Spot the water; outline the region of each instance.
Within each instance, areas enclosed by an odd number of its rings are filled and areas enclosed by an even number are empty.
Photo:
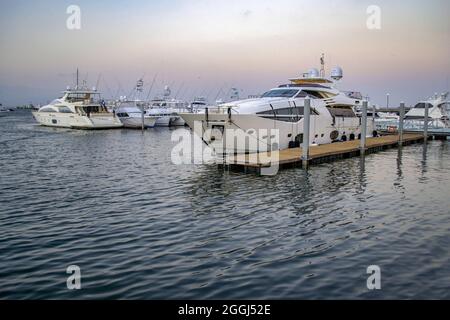
[[[289,298],[293,299],[334,298],[380,299],[397,298],[450,298],[450,142],[432,141],[426,148],[421,144],[370,155],[363,161],[357,158],[312,167],[307,173],[300,169],[284,170],[273,178],[222,172],[212,165],[173,165],[170,160],[171,130],[164,128],[149,130],[144,134],[134,130],[77,131],[36,127],[29,112],[21,111],[0,117],[0,158],[1,168],[0,201],[0,298],[15,299],[55,298],[94,299],[114,298],[135,299]],[[66,268],[73,263],[81,268],[82,290],[74,291],[66,289]],[[369,291],[366,286],[368,265],[378,265],[381,269],[381,290]]]

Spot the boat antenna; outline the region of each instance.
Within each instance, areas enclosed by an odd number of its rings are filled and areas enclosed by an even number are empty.
[[[221,87],[218,92],[216,96],[215,97],[214,102],[218,100],[220,95],[222,94],[223,88],[224,87]]]
[[[77,67],[76,78],[76,89],[78,89],[79,83],[79,70]]]
[[[157,77],[158,75],[158,74],[157,72],[153,78],[153,80],[149,89],[149,91],[146,98],[146,102],[149,98],[151,93]]]
[[[320,77],[323,78],[325,77],[325,57],[323,52],[320,59],[321,66],[320,73]]]
[[[99,85],[102,74],[100,73],[97,80],[95,89],[98,90]]]

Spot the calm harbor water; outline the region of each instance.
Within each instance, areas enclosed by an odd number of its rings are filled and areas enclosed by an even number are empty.
[[[398,298],[450,298],[450,142],[432,141],[426,147],[420,144],[369,155],[363,160],[355,158],[312,167],[308,172],[298,169],[286,170],[273,177],[261,177],[219,171],[215,165],[173,165],[170,160],[172,130],[165,128],[148,130],[145,134],[134,130],[76,131],[38,127],[28,111],[19,111],[0,117],[0,299],[66,298],[81,299],[103,299],[107,298],[140,299],[288,298],[292,299],[337,298],[379,299]],[[377,264],[381,269],[382,290],[371,291],[366,288],[366,267]],[[73,291],[66,289],[66,267],[74,264],[81,268],[82,289]]]

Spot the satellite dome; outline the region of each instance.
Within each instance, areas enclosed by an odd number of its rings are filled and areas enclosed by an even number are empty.
[[[331,74],[331,78],[335,80],[340,80],[343,76],[343,71],[341,67],[336,67],[332,69]]]
[[[314,68],[313,68],[309,70],[308,73],[309,77],[312,78],[317,78],[319,77],[319,73],[318,69]]]

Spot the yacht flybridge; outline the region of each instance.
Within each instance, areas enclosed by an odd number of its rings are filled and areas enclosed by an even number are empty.
[[[301,77],[290,79],[290,83],[281,85],[268,91],[258,98],[242,100],[207,108],[204,113],[184,113],[180,114],[189,126],[218,154],[257,152],[290,148],[299,146],[303,141],[303,120],[305,99],[309,98],[311,102],[310,139],[310,144],[326,144],[334,142],[359,139],[361,134],[361,117],[357,116],[355,112],[357,107],[363,104],[362,95],[358,92],[344,92],[337,89],[335,84],[344,76],[341,68],[337,67],[332,70],[331,79],[325,78],[323,59],[320,74],[318,69],[312,69]],[[368,121],[367,133],[371,135],[377,134],[374,130],[372,121]],[[229,128],[233,133],[228,136]],[[245,143],[236,143],[237,139]]]
[[[35,119],[42,125],[47,126],[80,129],[98,129],[117,128],[123,126],[119,118],[115,114],[108,112],[106,105],[99,100],[100,94],[96,89],[90,90],[85,87],[79,88],[78,85],[73,89],[68,88],[64,93],[62,97],[53,101],[49,104],[42,107],[37,111],[32,112]]]

